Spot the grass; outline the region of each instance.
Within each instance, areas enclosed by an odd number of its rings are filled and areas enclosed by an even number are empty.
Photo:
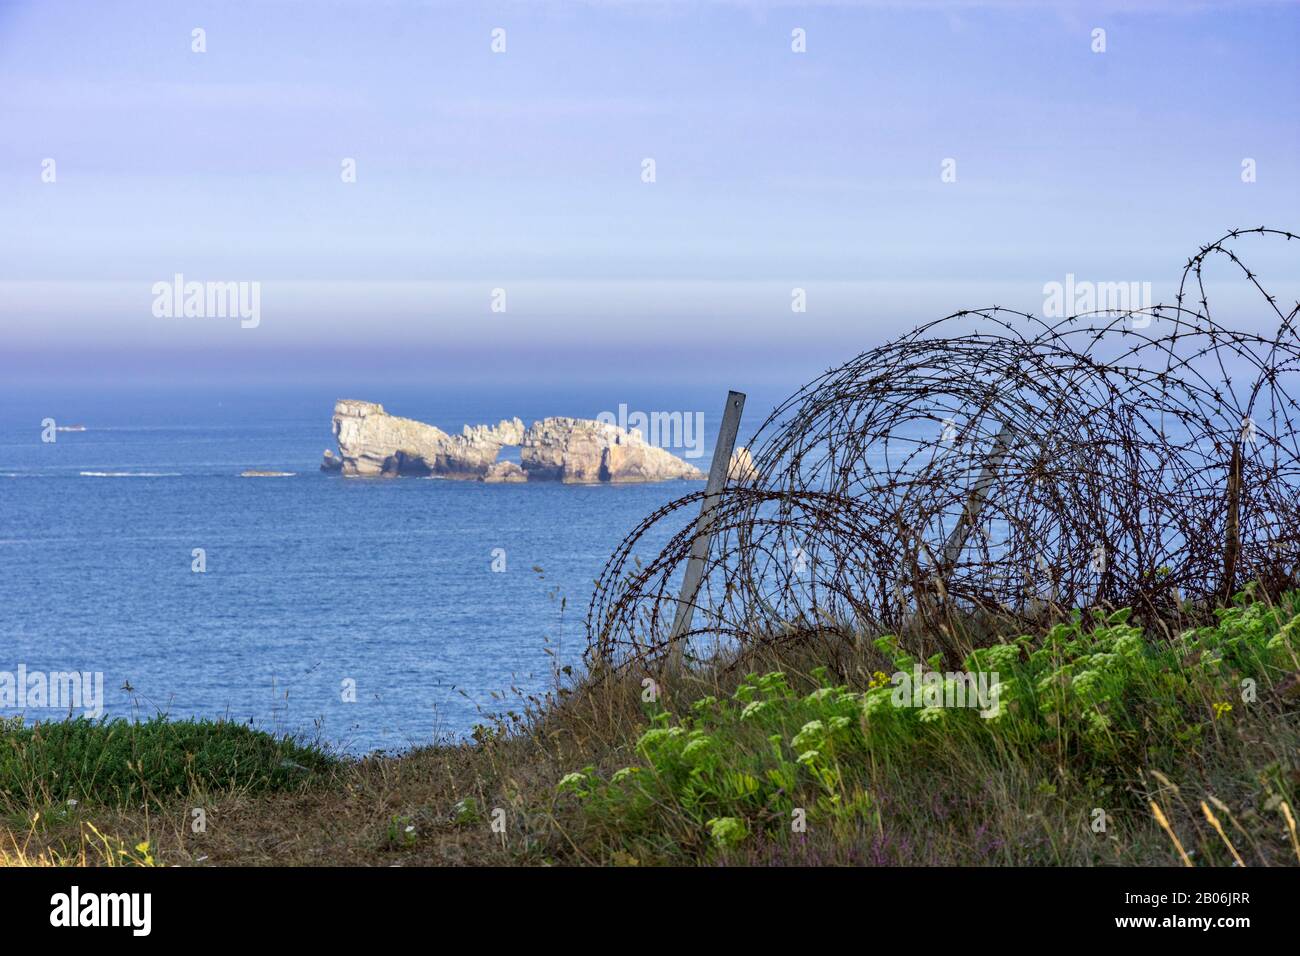
[[[72,723],[4,728],[0,736],[0,802],[8,832],[0,862],[71,864],[733,864],[1295,865],[1300,859],[1294,817],[1300,777],[1300,596],[1262,600],[1247,592],[1202,626],[1154,632],[1137,627],[1126,613],[1067,619],[1034,634],[1008,634],[965,653],[964,670],[998,674],[996,710],[949,706],[956,688],[937,657],[917,661],[896,638],[862,639],[834,633],[796,645],[758,647],[713,667],[653,676],[634,674],[572,684],[523,702],[521,717],[480,727],[473,740],[354,760],[334,760],[319,750],[236,725],[206,722]],[[932,696],[904,701],[891,674],[928,672]]]
[[[170,721],[160,717],[138,723],[120,719],[98,721],[82,718],[24,727],[20,720],[5,721],[0,738],[0,805],[7,811],[57,806],[73,800],[123,808],[143,804],[160,806],[177,797],[213,791],[259,792],[290,789],[307,776],[322,771],[334,761],[316,747],[306,746],[229,721]]]

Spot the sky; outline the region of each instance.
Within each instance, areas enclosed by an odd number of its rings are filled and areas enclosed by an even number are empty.
[[[161,3],[0,0],[0,377],[6,383],[295,382],[361,375],[407,381],[727,379],[799,383],[930,318],[989,304],[1040,312],[1050,281],[1152,282],[1156,301],[1168,301],[1189,255],[1237,225],[1300,229],[1300,6],[1290,2],[650,2],[456,3],[346,0]],[[158,282],[255,284],[258,318],[158,315]],[[1300,268],[1274,244],[1253,243],[1250,262],[1285,300],[1300,298]],[[1258,311],[1225,270],[1216,295],[1248,326]]]

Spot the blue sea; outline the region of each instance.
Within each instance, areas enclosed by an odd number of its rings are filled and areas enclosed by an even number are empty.
[[[520,707],[511,687],[533,694],[553,686],[556,666],[580,667],[585,644],[584,619],[594,580],[621,538],[657,506],[702,487],[692,482],[615,486],[501,485],[431,479],[347,479],[319,472],[336,397],[381,401],[389,412],[430,422],[449,430],[517,415],[527,422],[549,415],[592,416],[619,408],[705,412],[705,448],[695,464],[706,470],[725,394],[716,388],[577,392],[484,388],[427,389],[405,386],[344,393],[323,389],[135,389],[0,395],[0,672],[101,671],[108,716],[226,717],[276,732],[306,735],[347,753],[394,750],[467,734],[487,714]],[[774,397],[750,397],[742,437],[758,425]],[[48,417],[62,425],[85,424],[86,432],[59,432],[54,443],[41,442],[41,421]],[[10,706],[2,711],[35,720],[61,719],[57,710]],[[292,472],[283,478],[240,478],[246,468]],[[504,549],[506,571],[492,571],[494,549]],[[192,570],[197,548],[205,552],[206,571]]]

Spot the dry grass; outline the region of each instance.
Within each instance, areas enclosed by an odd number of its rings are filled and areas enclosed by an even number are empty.
[[[1051,745],[1023,754],[935,750],[905,764],[869,768],[864,783],[880,812],[874,825],[813,829],[796,841],[760,835],[740,849],[717,852],[695,833],[669,824],[655,845],[627,842],[555,788],[565,774],[588,765],[605,774],[638,762],[634,744],[648,725],[640,676],[591,682],[547,696],[516,729],[481,732],[476,740],[339,763],[287,792],[212,792],[116,810],[82,803],[21,826],[14,811],[0,830],[0,863],[12,865],[95,865],[154,862],[163,865],[600,865],[640,863],[1066,865],[1295,864],[1300,857],[1289,798],[1299,783],[1300,722],[1291,701],[1274,697],[1235,719],[1231,732],[1217,733],[1178,768],[1117,767],[1105,781],[1082,777]],[[851,687],[863,687],[886,663],[869,643],[840,638],[792,647],[754,649],[734,665],[662,678],[657,688],[662,705],[677,714],[702,697],[730,695],[748,672],[785,671],[795,687],[814,688],[813,669],[822,665]],[[194,808],[207,814],[204,833],[192,830]],[[1098,806],[1108,808],[1105,832],[1093,828]]]

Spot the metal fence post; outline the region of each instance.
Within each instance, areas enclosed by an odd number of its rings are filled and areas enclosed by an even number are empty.
[[[1227,482],[1227,507],[1224,555],[1224,575],[1222,597],[1225,604],[1229,604],[1232,600],[1237,565],[1240,553],[1240,499],[1243,464],[1241,442],[1235,442],[1232,449]]]
[[[690,631],[694,609],[694,603],[702,581],[704,567],[713,538],[713,514],[719,497],[726,483],[746,395],[736,391],[729,391],[706,485],[705,493],[695,531],[690,557],[686,568],[670,638],[670,666],[678,666],[682,660],[681,637]]]
[[[997,477],[997,473],[1008,453],[1016,431],[1012,425],[1004,423],[994,440],[992,448],[983,468],[967,498],[961,516],[946,541],[942,551],[942,563],[945,572],[955,564],[963,549],[972,528],[978,520],[989,491]]]

